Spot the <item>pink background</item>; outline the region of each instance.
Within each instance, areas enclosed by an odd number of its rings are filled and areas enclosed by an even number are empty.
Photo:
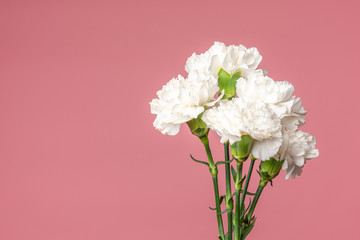
[[[301,177],[285,182],[283,173],[275,180],[273,188],[266,187],[255,213],[259,216],[256,226],[249,239],[303,240],[308,239],[360,239],[358,228],[360,210],[358,140],[360,116],[359,107],[359,63],[360,45],[358,1],[341,0],[337,1],[189,1],[11,1],[1,0],[0,7],[0,240],[162,239],[166,240],[203,239],[216,239],[217,227],[214,213],[207,208],[214,205],[211,178],[206,168],[190,161],[189,153],[205,161],[205,154],[199,141],[184,126],[179,135],[172,137],[162,135],[152,127],[153,116],[148,104],[163,84],[178,74],[185,74],[184,67],[186,59],[193,53],[206,51],[215,40],[231,44],[242,44],[257,47],[263,56],[262,65],[275,80],[287,80],[295,85],[296,95],[301,97],[308,112],[307,123],[302,129],[316,136],[321,157],[308,162]],[[221,161],[223,149],[218,137],[212,134],[211,141],[216,159]],[[255,188],[258,179],[256,175],[251,190]]]

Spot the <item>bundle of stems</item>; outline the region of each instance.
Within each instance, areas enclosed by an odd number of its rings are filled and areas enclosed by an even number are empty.
[[[262,191],[270,180],[261,178],[256,193],[252,193],[248,192],[249,183],[252,175],[254,164],[257,159],[250,155],[250,163],[247,174],[243,176],[243,166],[248,157],[240,159],[230,158],[229,144],[228,142],[224,143],[224,154],[225,161],[221,161],[215,162],[212,155],[209,143],[208,135],[200,137],[200,139],[205,148],[208,160],[207,162],[197,160],[191,156],[192,159],[197,162],[208,166],[212,178],[214,190],[215,202],[215,208],[209,208],[216,211],[216,215],[218,228],[218,238],[221,240],[242,240],[246,238],[254,226],[256,218],[253,214]],[[218,165],[225,165],[225,175],[226,191],[225,195],[220,196],[219,192],[218,175]],[[227,217],[227,232],[225,231],[222,216],[226,213]],[[247,195],[252,197],[247,207],[245,207],[245,201]],[[230,163],[235,159],[236,161],[236,170]],[[221,205],[224,200],[225,202],[225,206],[224,210],[221,209]],[[232,180],[234,184],[235,192],[232,191]]]

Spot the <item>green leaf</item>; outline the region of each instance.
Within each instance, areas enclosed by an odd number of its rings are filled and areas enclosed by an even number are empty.
[[[220,206],[225,198],[225,195],[223,195],[219,197],[219,204]],[[209,209],[212,210],[216,210],[216,208],[213,208],[209,206]]]
[[[222,214],[229,211],[229,209],[225,209],[225,210],[219,213],[219,215],[223,215]]]
[[[191,159],[196,162],[199,163],[203,164],[209,167],[209,164],[206,162],[198,160],[194,158],[193,157],[190,153],[190,155]]]
[[[231,171],[234,182],[236,181],[237,172],[236,171],[232,165],[231,167]]]
[[[229,236],[229,232],[228,231],[225,235],[225,240],[226,240],[230,237],[227,236]],[[233,223],[232,232],[233,234],[235,227],[235,226]]]
[[[225,198],[225,195],[221,195],[223,196],[220,196],[219,200],[219,204],[220,206]]]
[[[244,227],[242,236],[241,240],[244,240],[251,231],[254,226],[256,219],[252,222],[252,223],[245,227]]]
[[[216,164],[216,166],[223,164],[231,163],[234,159],[233,159],[229,161],[218,161]]]
[[[249,204],[245,211],[246,213],[248,211],[251,205],[252,201],[252,200],[249,196]]]
[[[228,231],[225,235],[225,240],[228,240],[229,236],[228,238]]]
[[[254,196],[255,194],[256,193],[246,192],[247,195]],[[243,193],[243,190],[240,190],[241,193]]]
[[[240,182],[242,184],[246,178],[246,174],[242,177],[243,178],[239,180],[239,184]]]

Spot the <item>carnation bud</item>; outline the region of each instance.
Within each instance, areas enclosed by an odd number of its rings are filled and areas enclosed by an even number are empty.
[[[259,168],[259,173],[261,178],[260,185],[262,184],[265,186],[267,182],[268,182],[275,178],[279,173],[283,164],[284,160],[279,161],[273,158],[272,158],[269,160],[265,161],[261,161]]]
[[[254,140],[253,139],[253,138],[248,135],[243,135],[241,138],[241,140],[236,142],[231,145],[231,153],[234,158],[239,162],[243,162],[246,161],[251,151],[252,145]]]
[[[198,117],[191,120],[187,122],[187,124],[189,127],[192,133],[200,138],[207,135],[209,131],[209,129],[206,124],[201,118],[203,114],[204,113],[202,113],[198,115]]]
[[[223,99],[231,99],[236,96],[236,83],[239,78],[240,78],[241,74],[241,72],[240,71],[236,72],[232,75],[221,68],[218,73],[218,79],[219,93],[220,95],[224,89],[224,94]]]

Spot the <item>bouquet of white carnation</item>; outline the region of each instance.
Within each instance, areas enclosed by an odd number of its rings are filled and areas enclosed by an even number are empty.
[[[208,161],[201,161],[191,157],[195,162],[204,164],[208,167],[213,180],[216,209],[217,222],[220,240],[244,240],[253,228],[256,219],[253,214],[262,191],[279,173],[281,169],[286,170],[286,179],[300,175],[307,160],[317,157],[319,153],[315,146],[315,138],[309,134],[297,129],[305,123],[306,112],[303,107],[301,100],[293,95],[294,89],[293,85],[285,81],[276,81],[265,75],[267,71],[257,68],[262,58],[256,48],[247,48],[241,45],[237,46],[226,46],[222,43],[216,41],[209,50],[199,55],[194,53],[187,61],[185,68],[188,73],[187,78],[180,76],[169,81],[157,94],[158,98],[154,99],[150,104],[152,113],[157,115],[153,126],[164,134],[175,135],[179,132],[181,124],[186,123],[193,134],[200,139],[206,150]],[[208,135],[210,129],[216,132],[221,138],[221,142],[224,146],[224,161],[214,161],[210,149]],[[247,191],[256,159],[260,160],[258,173],[260,177],[259,185],[255,194]],[[218,167],[221,163],[225,165],[226,191],[225,195],[220,196],[218,185]],[[247,158],[251,158],[248,173],[243,175],[242,170]],[[225,233],[222,216],[226,212],[228,231]],[[254,197],[245,207],[246,195]],[[231,164],[235,160],[236,170]],[[223,201],[225,208],[221,210]],[[233,185],[235,192],[231,191]]]

